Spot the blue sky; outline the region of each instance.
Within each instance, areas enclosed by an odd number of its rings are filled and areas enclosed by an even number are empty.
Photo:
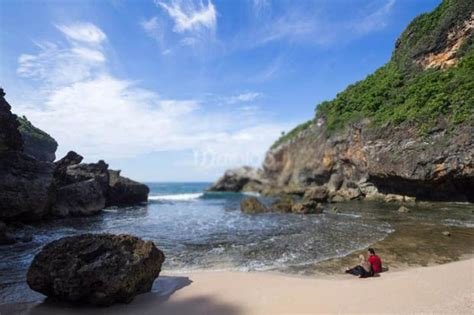
[[[114,168],[122,169],[124,175],[143,181],[213,181],[226,169],[246,164],[259,166],[267,148],[285,131],[311,118],[318,103],[332,98],[349,84],[364,78],[388,60],[399,35],[413,18],[436,7],[440,1],[382,0],[316,0],[312,1],[224,0],[180,1],[176,0],[44,1],[1,0],[0,5],[0,79],[15,113],[27,116],[34,124],[48,132],[60,142],[58,157],[73,149],[90,161],[104,159]]]

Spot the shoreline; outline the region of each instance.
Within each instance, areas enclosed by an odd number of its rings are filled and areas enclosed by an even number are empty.
[[[378,277],[363,279],[344,274],[325,277],[313,277],[275,272],[196,271],[184,274],[171,272],[161,275],[155,283],[152,292],[137,296],[130,304],[117,304],[107,308],[74,307],[47,302],[39,303],[17,303],[0,305],[0,314],[152,314],[286,314],[293,313],[419,313],[468,314],[474,307],[474,257],[468,259],[432,266],[419,266],[401,270],[385,272]]]

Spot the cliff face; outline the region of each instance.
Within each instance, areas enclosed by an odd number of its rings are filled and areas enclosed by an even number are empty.
[[[278,140],[267,153],[263,166],[262,183],[256,190],[269,194],[284,192],[300,194],[312,186],[327,186],[333,200],[347,200],[359,198],[383,198],[390,194],[413,197],[422,200],[454,200],[474,202],[474,139],[474,47],[473,43],[474,17],[474,0],[446,0],[434,12],[417,17],[401,35],[391,59],[387,64],[365,79],[350,86],[333,100],[318,105],[315,119],[299,126]]]
[[[439,127],[426,136],[420,136],[416,125],[404,124],[394,127],[371,128],[367,122],[355,124],[334,135],[326,137],[324,133],[325,123],[320,118],[307,132],[296,139],[268,152],[263,166],[265,176],[272,185],[261,190],[278,192],[284,187],[297,191],[308,187],[326,185],[330,191],[344,199],[350,199],[362,197],[375,198],[383,198],[382,194],[393,194],[415,197],[422,200],[445,200],[474,201],[474,158],[473,127],[466,125],[456,126],[454,130],[448,130],[447,125],[440,122]]]
[[[49,135],[33,126],[24,118],[19,119],[16,115],[12,114],[10,105],[6,100],[4,91],[0,87],[0,226],[4,226],[2,221],[8,223],[14,221],[35,221],[51,216],[78,216],[91,215],[99,212],[107,206],[127,206],[146,202],[149,190],[147,186],[133,181],[121,176],[119,172],[110,170],[104,161],[87,164],[82,162],[83,157],[71,151],[62,159],[52,164],[57,144]]]
[[[58,144],[50,135],[34,126],[28,121],[26,117],[18,117],[19,124],[19,130],[23,139],[24,145],[24,153],[34,157],[38,160],[52,162],[56,159],[55,153],[57,149]]]

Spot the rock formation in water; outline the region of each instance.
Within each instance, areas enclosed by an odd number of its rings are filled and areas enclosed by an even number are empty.
[[[227,173],[210,190],[244,191],[247,187],[233,184],[249,181],[265,184],[252,186],[257,191],[267,194],[289,193],[301,196],[307,188],[322,187],[328,192],[328,201],[341,201],[357,199],[418,200],[474,201],[474,92],[474,0],[445,0],[434,12],[422,15],[415,19],[402,34],[396,44],[395,50],[390,61],[367,78],[350,86],[332,101],[324,102],[317,107],[316,117],[280,138],[267,153],[262,170],[245,170],[249,174],[258,174],[247,179],[241,174]]]
[[[149,189],[147,185],[142,184],[120,175],[120,171],[113,170],[109,170],[109,178],[107,196],[106,202],[106,206],[129,206],[141,203],[146,202],[148,198]]]
[[[226,171],[224,175],[215,183],[208,189],[211,191],[255,191],[260,189],[265,182],[263,179],[262,172],[251,167],[245,166],[243,167]]]
[[[34,221],[53,216],[80,216],[96,214],[107,206],[130,206],[147,201],[149,190],[147,186],[121,176],[119,171],[109,170],[108,166],[103,160],[96,163],[82,163],[82,156],[74,152],[69,152],[64,158],[54,163],[50,162],[55,157],[56,142],[45,133],[32,125],[25,118],[20,119],[11,112],[11,107],[4,97],[4,91],[0,88],[0,220],[6,223],[17,221],[25,222]]]
[[[77,236],[63,238],[49,243],[34,257],[27,274],[27,282],[31,289],[46,295],[66,302],[106,306],[117,302],[130,303],[136,295],[150,291],[154,281],[159,275],[165,256],[151,241],[144,241],[138,238],[128,235],[96,234],[86,234]]]

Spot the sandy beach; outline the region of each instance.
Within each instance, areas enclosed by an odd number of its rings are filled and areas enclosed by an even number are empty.
[[[141,295],[128,305],[117,305],[107,308],[72,308],[46,303],[13,304],[0,306],[0,314],[162,314],[268,314],[365,313],[379,314],[383,313],[452,314],[471,314],[474,307],[474,258],[447,264],[427,267],[420,267],[394,272],[386,272],[376,278],[360,279],[347,275],[318,278],[300,277],[269,273],[219,272],[193,272],[188,274],[164,275],[152,293]]]

